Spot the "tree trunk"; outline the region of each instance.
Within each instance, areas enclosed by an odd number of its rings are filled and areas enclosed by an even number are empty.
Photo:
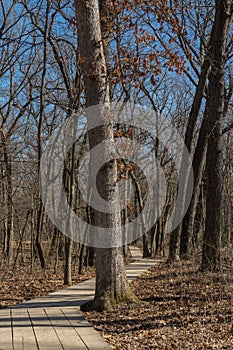
[[[69,237],[65,237],[65,257],[64,274],[64,285],[71,285],[72,283],[72,269],[71,271],[72,263],[72,250],[73,246],[72,241]]]
[[[5,200],[6,212],[5,228],[4,247],[4,254],[6,257],[8,262],[10,262],[12,257],[13,230],[13,204],[12,181],[11,160],[11,156],[8,149],[8,141],[4,131],[4,125],[0,131],[1,139],[1,143],[3,155],[3,189],[5,190],[3,194]]]
[[[68,199],[68,204],[69,202],[70,207],[74,209],[74,202],[76,198],[75,193],[75,180],[74,176],[75,170],[75,144],[74,144],[71,149],[68,153],[66,162],[64,178],[65,185]],[[71,285],[72,283],[72,259],[73,243],[70,237],[65,237],[65,256],[64,277],[64,284],[67,285]],[[67,225],[71,224],[68,220]],[[67,232],[69,232],[69,230],[67,227]]]
[[[209,52],[206,57],[202,66],[198,84],[196,90],[193,102],[189,117],[187,128],[185,136],[185,146],[190,154],[191,150],[196,128],[196,124],[200,109],[204,94],[205,87],[207,78],[209,73],[210,64],[209,57]],[[183,230],[183,224],[181,223],[172,231],[171,236],[169,248],[169,256],[168,260],[171,261],[178,260],[181,254],[182,259],[187,254],[186,249],[186,244],[188,247],[189,238],[186,233],[186,226]],[[184,187],[188,182],[190,174],[190,169],[187,170],[182,158],[181,170],[182,169],[181,173],[184,173]],[[185,204],[186,191],[184,193],[183,201]],[[179,242],[181,246],[180,252],[179,251]],[[212,35],[209,42],[212,43]],[[185,249],[185,253],[183,252]],[[195,180],[195,173],[194,178]]]
[[[207,113],[207,109],[205,109],[204,115],[201,127],[199,134],[196,148],[194,153],[192,165],[193,169],[194,183],[192,196],[190,204],[188,209],[184,217],[182,224],[181,236],[180,245],[180,256],[182,259],[186,259],[190,258],[191,254],[191,249],[190,244],[193,233],[193,229],[196,212],[200,190],[200,186],[202,178],[203,171],[205,164],[206,159],[207,141],[207,117],[208,119]]]
[[[230,23],[232,19],[233,7],[232,1],[216,0],[215,28],[214,37],[214,41],[211,60],[211,71],[209,81],[209,86],[207,100],[208,142],[206,164],[207,185],[206,192],[206,216],[204,237],[202,253],[202,261],[200,269],[205,270],[218,271],[220,268],[220,250],[221,228],[221,206],[223,161],[222,146],[222,133],[224,106],[224,83],[226,52],[226,43],[228,35]]]
[[[181,258],[190,258],[190,242],[193,231],[193,223],[195,215],[199,193],[199,189],[202,172],[205,161],[206,146],[205,133],[205,126],[202,126],[201,134],[198,140],[200,143],[195,151],[193,164],[194,172],[194,183],[193,196],[191,200],[190,206],[181,224],[172,232],[171,237],[169,251],[169,261],[175,260]],[[189,153],[191,150],[195,133],[195,128],[205,90],[207,79],[210,71],[212,51],[215,44],[215,33],[216,27],[214,23],[208,44],[207,51],[202,67],[192,106],[189,117],[185,138],[185,144]],[[190,175],[189,169],[185,169],[182,162],[182,172],[186,173],[185,178],[185,183],[187,183]],[[185,200],[185,193],[184,195],[184,202]],[[179,248],[179,242],[180,244],[180,251]]]
[[[107,72],[101,33],[98,0],[75,0],[76,7],[79,41],[79,47],[81,59],[86,98],[87,107],[105,104],[106,109],[110,109],[109,87],[107,80]],[[122,247],[116,248],[108,248],[104,249],[100,247],[96,249],[96,287],[93,308],[100,310],[109,309],[114,304],[123,301],[136,300],[129,288],[125,272],[122,251]],[[97,178],[99,194],[106,200],[111,200],[117,196],[117,188],[116,184],[117,174],[117,170],[116,161],[106,163],[100,170]],[[113,131],[108,118],[108,114],[104,113],[97,106],[102,125],[97,128],[92,128],[93,123],[91,114],[87,116],[89,145],[91,149],[97,145],[107,140],[111,141],[112,150],[114,146]],[[121,221],[120,212],[108,214],[92,209],[91,210],[91,223],[97,232],[98,227],[107,227],[115,229],[117,239],[121,239],[121,231],[120,227]],[[103,151],[109,154],[110,149],[104,146]],[[91,158],[90,161],[90,172],[92,168],[92,162],[97,161]]]
[[[194,222],[197,208],[201,182],[202,176],[203,171],[206,159],[207,143],[207,137],[208,133],[207,126],[208,122],[207,107],[207,103],[198,139],[196,148],[194,153],[193,160],[194,185],[192,198],[187,212],[182,222],[181,236],[180,243],[180,257],[184,259],[190,258],[191,254],[191,241],[193,233]],[[214,47],[216,44],[216,22],[214,22],[210,38],[208,45],[208,49],[202,69],[193,104],[191,114],[195,113],[194,114],[197,118],[201,103],[204,92],[205,85],[211,66],[212,68],[213,60],[212,61]],[[191,150],[191,144],[193,137],[191,138],[187,129],[185,142],[188,149]],[[193,122],[189,121],[189,125],[193,125]]]
[[[141,218],[141,228],[143,236],[143,258],[146,258],[151,257],[151,253],[149,249],[149,234],[150,233],[146,232],[146,226],[145,221],[146,219],[144,214],[143,213],[144,204],[143,201],[143,197],[141,187],[141,185],[134,172],[134,170],[130,170],[129,173],[131,178],[132,178],[135,188],[135,193],[137,197],[139,207]],[[124,164],[127,165],[127,162],[124,161]]]

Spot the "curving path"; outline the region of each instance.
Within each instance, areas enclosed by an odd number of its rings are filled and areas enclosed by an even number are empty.
[[[91,350],[108,349],[112,349],[99,334],[99,333],[92,328],[90,324],[79,311],[79,306],[94,298],[95,282],[95,277],[88,280],[67,288],[7,309],[0,310],[0,350],[82,350],[87,349]],[[131,253],[133,262],[126,266],[126,273],[129,281],[133,280],[156,264],[160,260],[148,259],[142,259],[142,255],[139,249],[135,246],[130,246]]]

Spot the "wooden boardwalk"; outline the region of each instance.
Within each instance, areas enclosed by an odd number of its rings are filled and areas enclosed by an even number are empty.
[[[71,308],[67,307],[61,309],[56,307],[54,308],[29,308],[9,309],[0,312],[0,350],[62,350],[111,349],[98,332],[95,331],[76,308]]]
[[[80,350],[87,349],[91,350],[108,349],[112,349],[105,341],[98,332],[93,329],[90,324],[79,311],[79,307],[86,302],[94,298],[95,280],[94,278],[70,287],[7,309],[0,310],[0,350]],[[132,246],[131,250],[133,259],[136,260],[126,267],[127,278],[131,281],[136,278],[142,273],[153,266],[158,261],[152,260],[141,260],[141,254],[138,248]]]

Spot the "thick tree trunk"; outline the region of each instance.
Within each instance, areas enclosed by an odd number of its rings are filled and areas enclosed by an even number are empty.
[[[201,270],[210,270],[216,271],[220,269],[220,250],[221,228],[221,205],[223,168],[222,139],[222,133],[224,106],[224,80],[226,53],[226,43],[233,11],[233,1],[216,0],[215,29],[214,43],[211,60],[211,72],[209,80],[209,86],[207,100],[208,140],[206,167],[207,182],[206,197],[206,217],[202,256]]]
[[[100,105],[105,104],[106,110],[110,110],[109,86],[107,80],[107,72],[101,33],[99,9],[98,0],[75,0],[77,16],[79,47],[81,59],[87,106]],[[123,301],[136,300],[129,288],[125,272],[122,251],[122,247],[116,248],[108,248],[104,249],[100,247],[96,249],[96,287],[93,308],[100,310],[109,309],[114,304]],[[118,195],[116,183],[117,175],[117,170],[116,161],[106,163],[100,170],[98,174],[97,185],[101,197],[106,200],[111,200]],[[90,149],[108,140],[114,149],[113,129],[109,121],[109,115],[97,108],[102,125],[97,128],[92,128],[93,123],[91,114],[87,116],[89,129],[88,134]],[[97,231],[98,227],[115,228],[116,239],[121,239],[121,221],[120,212],[108,214],[91,209],[91,223]],[[104,153],[109,154],[110,149],[105,146]],[[97,160],[90,158],[90,170],[91,172],[92,162]],[[101,160],[102,155],[99,155]]]

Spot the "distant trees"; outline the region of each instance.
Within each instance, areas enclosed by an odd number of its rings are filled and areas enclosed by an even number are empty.
[[[28,64],[26,70],[23,66],[23,60],[26,64],[27,56],[24,49],[19,42],[26,36],[25,14],[22,10],[18,9],[15,2],[9,5],[2,1],[1,2],[2,20],[0,33],[1,45],[0,55],[1,63],[0,73],[1,89],[0,114],[0,152],[1,196],[1,200],[3,212],[3,216],[1,219],[1,229],[3,233],[3,251],[8,261],[12,258],[12,248],[14,232],[14,210],[13,203],[14,187],[12,171],[14,154],[18,146],[14,138],[19,129],[19,126],[30,103],[30,97],[22,98],[22,91],[26,86],[28,77],[31,70],[31,62],[27,62]],[[15,16],[17,10],[17,19],[15,22]]]
[[[69,23],[67,19],[62,19],[67,28],[66,38],[59,34],[63,31],[56,25],[63,17],[62,11],[65,5],[52,6],[51,1],[37,1],[30,2],[24,1],[20,3],[14,2],[10,5],[5,2],[1,2],[2,21],[1,26],[1,72],[0,76],[2,92],[0,121],[1,125],[1,172],[2,199],[1,203],[3,215],[1,219],[1,233],[3,241],[3,250],[9,258],[14,258],[14,251],[11,251],[11,242],[15,243],[23,229],[24,232],[23,241],[30,239],[32,243],[31,247],[32,265],[34,261],[35,255],[39,257],[42,268],[46,267],[47,253],[43,250],[42,242],[45,238],[45,228],[48,224],[42,204],[40,200],[38,180],[41,156],[47,139],[64,118],[64,114],[68,111],[70,104],[78,106],[80,102],[80,93],[77,81],[80,77],[78,73],[76,42],[69,31]],[[66,99],[66,90],[71,91],[68,95],[71,99]],[[62,56],[67,50],[70,56]],[[26,221],[28,210],[31,214]],[[24,201],[28,202],[24,209]],[[13,230],[16,235],[13,240]],[[67,11],[70,6],[66,6]],[[70,68],[74,66],[75,70]]]

